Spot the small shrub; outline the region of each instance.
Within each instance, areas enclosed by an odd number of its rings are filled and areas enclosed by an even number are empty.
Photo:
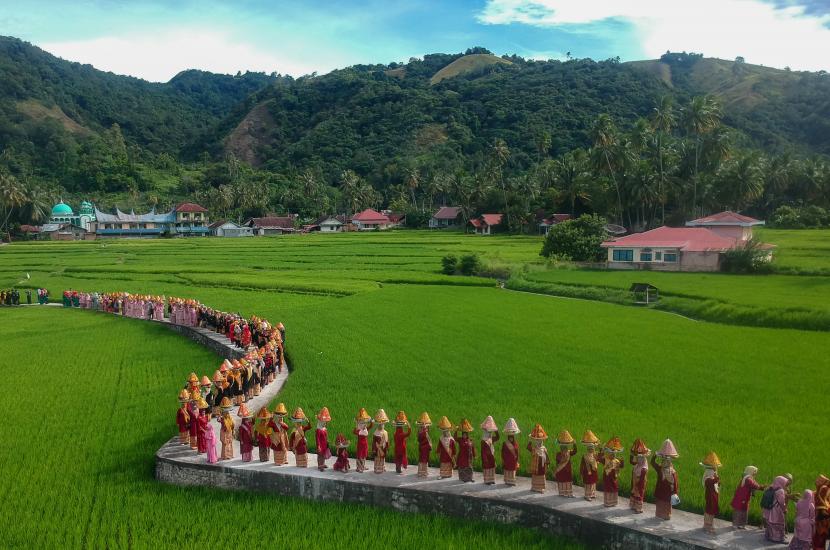
[[[442,273],[448,275],[452,275],[456,273],[458,269],[458,258],[454,255],[450,254],[443,257],[441,261],[442,263]]]
[[[761,247],[761,243],[754,239],[750,239],[743,244],[736,247],[723,253],[721,264],[721,271],[732,273],[756,273],[769,272],[772,270],[768,256],[769,252]]]
[[[467,255],[462,256],[459,265],[459,270],[462,275],[475,275],[481,268],[481,262],[479,256],[475,254]]]
[[[605,229],[606,221],[598,215],[589,215],[585,214],[574,220],[569,220],[553,226],[546,237],[540,255],[547,257],[554,256],[560,258],[567,258],[574,261],[598,261],[603,258],[604,252],[600,245],[607,237]]]

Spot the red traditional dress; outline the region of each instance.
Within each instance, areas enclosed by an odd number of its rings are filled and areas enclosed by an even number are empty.
[[[336,449],[336,454],[337,458],[333,467],[335,471],[345,472],[349,470],[350,466],[348,448],[346,447]]]
[[[419,451],[418,477],[427,477],[428,473],[428,464],[430,455],[432,448],[432,444],[429,435],[428,427],[424,426],[419,429],[417,436]]]
[[[190,415],[186,409],[187,404],[183,404],[177,411],[176,422],[178,426],[181,444],[189,445]]]
[[[618,459],[611,453],[599,455],[603,465],[603,485],[604,507],[614,507],[618,505],[619,477],[619,472],[624,466],[624,462]]]
[[[655,516],[665,520],[670,520],[672,511],[671,500],[672,495],[677,493],[678,488],[676,472],[669,461],[667,468],[665,462],[662,466],[657,463],[655,455],[651,459],[651,464],[657,474],[657,480],[654,491],[655,507]]]
[[[220,420],[221,425],[220,434],[221,449],[220,460],[228,460],[233,458],[233,441],[234,423],[229,413],[225,413]]]
[[[199,454],[204,454],[207,450],[207,448],[204,436],[205,436],[205,431],[209,421],[209,417],[206,413],[206,411],[200,409],[200,415],[197,421],[197,449]]]
[[[317,428],[315,433],[317,457],[318,467],[319,471],[323,471],[328,467],[324,462],[332,456],[328,443],[327,434],[327,428],[323,426]]]
[[[388,434],[384,428],[383,430],[383,424],[380,424],[378,429],[376,429],[373,435],[374,473],[379,474],[385,472],[385,458],[388,450],[389,442]]]
[[[580,474],[584,487],[585,494],[584,498],[590,501],[595,499],[595,489],[598,479],[598,465],[597,456],[592,449],[590,449],[582,456],[580,464]]]
[[[531,464],[530,469],[532,477],[532,482],[531,489],[533,492],[544,493],[546,489],[546,475],[547,469],[550,463],[549,456],[546,448],[543,444],[535,445],[528,441],[527,448],[531,453]]]
[[[519,447],[513,435],[508,435],[506,441],[502,444],[501,455],[503,463],[504,481],[506,485],[516,485],[515,475],[520,465],[519,454]]]
[[[574,443],[572,448],[561,450],[556,455],[556,466],[554,472],[554,478],[557,483],[558,495],[568,497],[573,497],[573,491],[572,487],[573,481],[572,466],[571,457],[577,454],[576,444]]]
[[[243,418],[239,430],[240,452],[243,462],[249,462],[252,460],[253,442],[253,428],[251,418]]]
[[[297,467],[307,467],[307,450],[308,452],[307,442],[305,436],[305,432],[311,429],[311,425],[298,425],[292,433],[289,444],[291,449],[295,454],[295,462]]]
[[[707,475],[704,480],[705,496],[704,523],[704,529],[709,533],[715,533],[714,526],[714,518],[719,512],[719,477],[715,471],[712,475]]]
[[[247,348],[251,342],[251,332],[248,324],[243,322],[241,343],[243,348]]]
[[[461,438],[458,441],[458,446],[457,463],[459,479],[465,482],[473,482],[473,471],[472,466],[475,455],[475,448],[467,432],[462,432]]]
[[[748,517],[748,509],[753,492],[763,488],[753,477],[753,471],[758,471],[753,467],[749,467],[736,490],[731,503],[733,511],[733,526],[738,529],[745,529]]]
[[[815,523],[813,538],[813,549],[823,549],[827,546],[827,542],[830,537],[830,483],[824,476],[820,476],[817,482],[817,487],[814,493]]]
[[[289,426],[279,417],[275,415],[269,422],[268,426],[272,431],[268,444],[274,451],[274,463],[277,467],[288,463],[287,457],[288,445],[288,432]]]
[[[480,444],[482,468],[484,481],[485,484],[491,485],[495,483],[495,469],[496,465],[495,456],[495,442],[499,441],[499,436],[498,432],[495,432],[481,440]]]
[[[440,478],[448,478],[452,476],[452,471],[454,466],[456,450],[456,442],[454,438],[447,433],[439,437],[439,445],[438,449],[440,468]]]
[[[192,449],[197,450],[198,448],[198,419],[200,415],[199,410],[194,403],[191,407],[191,412],[190,416],[191,420],[189,424],[190,445]]]
[[[368,433],[372,426],[370,421],[368,425],[364,424],[360,427],[353,428],[353,434],[357,436],[356,453],[356,472],[366,472],[365,461],[368,456],[369,449],[368,442]]]
[[[395,431],[394,438],[394,456],[397,474],[402,473],[402,469],[406,469],[408,466],[407,449],[407,440],[411,434],[411,428],[407,425],[405,432],[402,426],[398,426]]]
[[[643,502],[647,481],[649,467],[648,460],[645,456],[637,457],[631,454],[630,462],[633,466],[632,474],[631,491],[629,502],[629,507],[636,513],[643,513]]]

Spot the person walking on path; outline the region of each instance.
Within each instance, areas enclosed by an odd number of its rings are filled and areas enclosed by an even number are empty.
[[[260,462],[267,462],[269,459],[269,454],[272,438],[272,429],[270,425],[271,415],[266,406],[262,406],[259,410],[256,417],[256,425],[255,430],[259,452],[259,458]]]
[[[654,493],[655,505],[655,516],[664,520],[670,520],[672,513],[672,499],[677,499],[678,485],[678,478],[676,470],[673,466],[673,462],[679,455],[673,443],[670,439],[666,439],[660,449],[651,460],[651,464],[657,475],[657,480]],[[656,460],[659,455],[661,463]]]
[[[830,479],[824,475],[819,475],[815,482],[816,490],[814,494],[815,522],[815,533],[813,539],[813,548],[818,549],[825,550],[830,533]]]
[[[374,473],[379,474],[384,473],[386,468],[385,459],[388,452],[389,442],[389,438],[388,433],[385,429],[385,424],[390,421],[384,409],[379,409],[376,413],[374,420],[376,428],[373,434],[373,441],[372,448],[374,459]]]
[[[408,420],[404,411],[398,411],[395,422],[396,428],[394,435],[394,455],[396,470],[396,474],[402,474],[402,469],[408,468],[407,447],[407,440],[411,434],[411,429]]]
[[[772,542],[785,543],[785,524],[787,509],[787,503],[788,499],[786,491],[789,481],[787,477],[783,476],[777,476],[774,480],[770,489],[772,496],[769,508],[764,507],[763,513],[765,525],[765,535],[766,539]]]
[[[586,446],[586,453],[581,457],[580,468],[580,474],[584,487],[584,499],[592,502],[595,498],[595,490],[598,479],[598,465],[597,456],[594,452],[599,441],[597,437],[591,430],[587,430],[584,434],[581,443]]]
[[[472,426],[468,419],[462,419],[460,426],[461,435],[459,439],[457,432],[455,436],[458,442],[458,448],[456,461],[459,480],[466,482],[473,482],[473,461],[475,457],[475,447],[470,439],[470,435],[473,430]]]
[[[369,430],[373,427],[373,423],[365,408],[361,408],[355,419],[356,426],[353,430],[353,434],[357,436],[356,453],[356,471],[361,474],[367,470],[365,463],[369,452],[368,438]]]
[[[714,452],[710,452],[701,464],[705,469],[702,481],[705,492],[705,505],[703,522],[705,531],[710,534],[715,534],[714,523],[714,519],[719,512],[719,483],[720,479],[717,470],[721,467],[721,463],[718,457]]]
[[[574,498],[573,491],[572,457],[576,455],[577,451],[576,443],[573,437],[568,430],[562,430],[557,437],[556,442],[560,449],[556,456],[556,463],[554,471],[554,478],[557,483],[557,492],[559,496],[570,498]]]
[[[514,418],[509,418],[505,425],[503,432],[505,433],[507,439],[503,442],[501,453],[503,464],[503,471],[504,483],[509,486],[516,486],[516,472],[520,466],[519,445],[514,437],[521,432]]]
[[[637,437],[630,451],[629,462],[633,465],[631,487],[631,492],[629,502],[630,509],[637,513],[643,513],[643,502],[647,481],[649,467],[648,458],[651,452],[642,440]]]
[[[755,466],[749,465],[744,470],[742,479],[735,491],[731,504],[733,511],[733,527],[741,530],[746,529],[749,505],[754,491],[762,490],[766,487],[758,483],[755,479],[758,470]]]
[[[439,445],[438,449],[440,469],[439,472],[439,477],[443,479],[452,477],[452,472],[455,465],[455,457],[457,444],[454,438],[451,434],[452,425],[445,415],[440,420],[438,426],[442,433],[439,439]]]
[[[244,403],[239,408],[237,415],[242,418],[241,424],[239,430],[240,452],[243,462],[248,462],[252,461],[253,442],[254,441],[252,421],[253,414],[248,409]]]
[[[492,416],[488,416],[481,424],[482,433],[480,446],[483,477],[485,485],[491,485],[495,484],[495,470],[496,466],[495,453],[495,444],[499,439],[498,428]]]
[[[801,498],[796,504],[796,516],[794,526],[794,534],[789,546],[788,550],[811,550],[815,548],[824,550],[825,546],[814,546],[816,521],[816,510],[813,491],[809,490],[805,490]]]
[[[315,433],[317,460],[318,470],[322,472],[327,468],[326,462],[332,455],[328,444],[327,427],[327,423],[331,421],[331,417],[327,407],[323,407],[317,415],[317,427]]]
[[[307,444],[305,432],[312,428],[303,410],[299,406],[295,410],[291,419],[295,426],[290,438],[289,447],[295,454],[295,466],[302,468],[307,467]]]
[[[418,432],[417,436],[419,452],[419,459],[417,476],[423,478],[428,477],[428,464],[431,452],[433,447],[429,433],[429,429],[432,423],[428,413],[424,411],[416,423],[418,427]]]
[[[604,498],[603,503],[604,507],[615,507],[618,505],[619,477],[619,472],[624,466],[624,461],[619,459],[618,455],[623,452],[623,447],[619,437],[614,436],[605,445],[603,450],[599,457],[603,467],[603,487],[602,487]]]
[[[268,423],[270,434],[269,444],[273,449],[274,455],[273,457],[275,466],[280,466],[288,464],[287,454],[288,448],[288,434],[289,426],[283,421],[287,413],[287,409],[283,403],[278,403]]]
[[[531,482],[531,491],[539,493],[544,493],[546,489],[546,476],[548,467],[550,463],[549,455],[544,443],[548,436],[540,424],[536,424],[531,432],[530,437],[531,441],[526,445],[531,454],[531,462],[530,469],[532,477]]]

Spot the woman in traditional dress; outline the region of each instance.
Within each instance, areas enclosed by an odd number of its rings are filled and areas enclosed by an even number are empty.
[[[602,452],[598,457],[603,467],[603,485],[602,489],[604,498],[603,503],[604,507],[614,507],[618,506],[619,474],[620,470],[624,467],[624,462],[617,457],[624,450],[619,437],[614,436],[606,443]]]
[[[252,420],[253,415],[244,403],[239,408],[237,415],[242,419],[239,430],[240,452],[243,462],[250,462],[252,459],[253,444],[254,438]]]
[[[557,437],[557,443],[560,449],[556,456],[556,465],[554,471],[554,478],[557,483],[557,489],[559,496],[574,498],[573,485],[572,458],[577,452],[576,442],[568,430],[562,430]]]
[[[255,430],[259,452],[259,456],[260,462],[267,462],[269,459],[269,453],[272,443],[272,437],[273,431],[270,425],[271,415],[266,406],[262,406],[259,410],[256,417],[256,426]],[[280,461],[278,465],[283,464]]]
[[[295,427],[291,434],[289,442],[289,450],[293,451],[295,455],[295,463],[297,467],[303,468],[307,467],[307,444],[305,432],[312,428],[302,409],[298,406],[294,412],[291,419]]]
[[[631,491],[629,502],[630,509],[637,513],[643,513],[643,502],[647,481],[649,467],[648,458],[651,452],[642,440],[638,438],[635,441],[630,451],[629,461],[633,466],[632,474]]]
[[[270,438],[269,445],[274,449],[274,466],[281,466],[288,463],[287,455],[288,447],[288,434],[289,426],[284,422],[284,418],[287,414],[287,409],[283,403],[278,403],[268,424],[270,431]]]
[[[336,453],[337,458],[333,467],[334,471],[344,472],[348,472],[350,468],[349,456],[348,451],[349,442],[342,433],[338,433],[335,441]]]
[[[819,475],[815,481],[816,491],[814,492],[815,526],[813,540],[813,547],[817,549],[826,549],[828,538],[830,538],[830,479],[824,475]]]
[[[177,411],[176,422],[179,430],[180,442],[185,445],[189,445],[189,432],[191,417],[187,409],[190,397],[186,389],[182,389],[179,395],[180,407]]]
[[[719,512],[719,483],[720,479],[717,471],[721,464],[720,460],[714,452],[710,452],[701,464],[705,468],[702,483],[705,492],[704,527],[704,531],[710,534],[715,534],[714,523],[714,519]]]
[[[234,423],[230,413],[232,406],[230,400],[224,400],[220,405],[223,414],[219,420],[221,426],[220,435],[221,449],[220,460],[228,460],[233,458]]]
[[[587,430],[584,434],[581,443],[586,446],[586,453],[582,456],[580,464],[580,474],[584,487],[584,499],[592,502],[595,498],[595,490],[598,479],[598,466],[597,457],[595,453],[596,446],[599,441],[597,437],[591,430]]]
[[[207,451],[207,463],[213,464],[217,462],[216,435],[212,424],[208,423],[208,424],[205,430],[205,439]]]
[[[503,465],[503,469],[504,483],[509,486],[516,486],[516,472],[520,466],[519,453],[519,445],[515,438],[516,435],[520,433],[519,427],[513,418],[509,418],[505,425],[503,432],[505,433],[506,439],[502,445],[501,454]]]
[[[733,511],[733,527],[737,529],[746,529],[750,501],[754,492],[759,490],[763,490],[765,486],[758,483],[755,479],[758,469],[754,466],[749,465],[745,468],[742,479],[735,491],[731,504]]]
[[[439,439],[439,445],[438,449],[440,469],[439,470],[439,477],[442,479],[452,477],[452,472],[455,465],[456,442],[451,433],[452,425],[445,415],[440,420],[438,426],[442,434]]]
[[[527,443],[527,448],[531,453],[531,462],[530,469],[532,478],[531,485],[531,491],[539,493],[544,493],[546,489],[546,477],[547,469],[550,463],[549,455],[544,443],[548,436],[540,424],[536,424],[530,435],[531,441]]]
[[[205,453],[207,448],[204,439],[205,431],[210,419],[207,402],[202,398],[200,396],[198,400],[199,414],[197,421],[197,450],[199,454]]]
[[[666,439],[660,449],[651,460],[651,464],[657,474],[657,480],[654,493],[655,505],[655,516],[664,520],[670,520],[672,512],[672,497],[678,493],[678,479],[676,471],[673,466],[673,459],[677,458],[679,455],[673,443],[670,439]],[[662,462],[658,464],[657,459],[658,455]]]
[[[198,421],[200,414],[199,415],[198,401],[199,397],[198,393],[195,394],[191,392],[190,395],[190,412],[189,435],[190,448],[198,451]]]
[[[433,447],[429,433],[429,429],[431,425],[431,420],[427,412],[423,412],[416,424],[419,427],[417,436],[419,451],[419,459],[417,476],[423,478],[428,476],[428,464],[430,455]]]
[[[470,439],[470,434],[473,430],[471,423],[466,419],[462,419],[460,426],[461,435],[459,439],[457,431],[455,436],[458,442],[458,447],[456,464],[457,464],[459,480],[466,482],[473,482],[473,461],[475,457],[475,447]]]
[[[394,440],[394,457],[397,474],[402,474],[402,469],[407,469],[408,465],[407,448],[407,440],[411,434],[411,428],[404,411],[399,411],[396,416],[395,424],[396,428],[393,438]]]
[[[379,409],[376,413],[374,420],[376,427],[373,437],[372,449],[374,458],[374,473],[379,474],[385,472],[385,459],[388,451],[389,441],[388,433],[385,429],[385,424],[389,421],[388,417],[383,409]]]
[[[495,471],[496,465],[494,444],[499,440],[499,435],[497,426],[492,416],[488,416],[481,424],[482,433],[480,446],[481,450],[481,458],[484,483],[487,485],[491,485],[495,484]]]
[[[802,550],[825,549],[825,545],[818,546],[814,545],[814,537],[816,522],[816,508],[814,500],[814,492],[806,489],[796,504],[796,516],[794,526],[794,534],[789,546],[789,550]]]
[[[317,426],[315,431],[316,449],[318,470],[322,472],[327,468],[326,462],[332,455],[328,443],[326,424],[331,421],[331,417],[327,407],[323,407],[316,416],[317,420]]]
[[[786,476],[777,476],[772,483],[773,497],[772,508],[763,510],[764,521],[765,525],[765,535],[766,539],[772,542],[785,543],[785,524],[787,509],[787,497],[786,488],[790,482]]]
[[[360,473],[367,471],[365,463],[369,451],[368,440],[369,430],[374,426],[365,408],[361,408],[355,419],[356,426],[353,430],[353,434],[357,436],[356,453],[356,471]]]

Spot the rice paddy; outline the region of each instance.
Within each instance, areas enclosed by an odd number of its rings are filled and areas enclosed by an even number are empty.
[[[541,270],[539,237],[480,238],[450,233],[403,232],[373,235],[312,235],[286,238],[22,244],[0,247],[0,288],[25,279],[25,286],[50,288],[54,297],[64,288],[149,292],[198,298],[209,305],[283,321],[288,329],[288,352],[294,371],[279,399],[310,412],[328,405],[334,418],[330,431],[349,431],[358,408],[396,410],[479,423],[490,413],[500,424],[513,415],[526,433],[538,421],[552,434],[567,427],[577,438],[588,428],[604,439],[618,434],[626,444],[641,436],[654,449],[668,436],[678,444],[681,508],[700,512],[704,500],[698,462],[712,449],[723,459],[721,513],[729,518],[728,502],[746,464],[759,466],[761,482],[791,471],[798,491],[828,467],[820,450],[830,444],[822,407],[815,406],[830,389],[826,379],[830,334],[824,331],[759,328],[693,321],[659,311],[500,290],[492,279],[440,275],[440,257],[476,253],[492,263],[539,265],[526,276],[538,281],[565,276],[564,285],[627,287],[629,274]],[[165,547],[178,543],[194,509],[240,517],[236,510],[287,518],[279,525],[312,524],[327,540],[381,547],[399,537],[414,541],[427,529],[447,533],[449,546],[485,541],[512,546],[563,544],[534,533],[344,506],[336,507],[267,496],[178,489],[157,484],[152,479],[153,453],[174,432],[175,392],[181,380],[190,371],[210,374],[218,363],[215,357],[174,335],[139,322],[80,312],[0,309],[0,356],[8,368],[27,363],[54,372],[36,400],[25,392],[9,392],[14,430],[11,454],[24,459],[0,463],[4,488],[29,505],[5,509],[2,528],[18,545],[28,545],[26,524],[38,521],[45,508],[55,515],[37,535],[47,547],[65,537],[69,546],[147,546],[155,529]],[[734,276],[657,273],[661,291],[765,310],[792,306],[825,312],[829,289],[822,276]],[[209,529],[189,529],[186,545],[217,541]],[[81,383],[87,365],[107,374],[97,386]],[[47,440],[64,443],[44,446],[31,440],[44,417]],[[368,525],[383,525],[381,538],[365,533]],[[242,523],[228,529],[228,542],[242,533]],[[6,368],[22,384],[23,369]],[[72,466],[72,456],[83,457],[83,466]],[[798,236],[787,235],[794,251]]]

